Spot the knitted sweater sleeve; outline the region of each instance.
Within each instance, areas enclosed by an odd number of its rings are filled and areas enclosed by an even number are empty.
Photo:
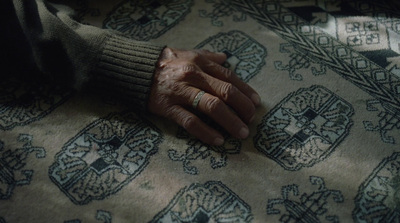
[[[36,65],[42,73],[59,82],[68,82],[76,88],[94,87],[98,89],[115,94],[124,99],[135,109],[142,110],[146,109],[148,96],[150,91],[155,65],[164,46],[154,44],[147,42],[135,41],[111,31],[81,24],[71,19],[69,11],[64,7],[59,7],[44,0],[13,0],[14,8],[22,30],[28,41]]]

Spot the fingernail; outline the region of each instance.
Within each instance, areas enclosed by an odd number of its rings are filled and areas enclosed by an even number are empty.
[[[214,140],[214,145],[220,146],[223,145],[224,141],[224,139],[223,139],[219,137]]]
[[[242,127],[240,131],[239,130],[239,134],[240,138],[244,139],[248,137],[249,133],[249,131],[247,127]]]
[[[253,95],[252,93],[251,99],[255,105],[259,105],[261,100],[260,96],[258,94],[254,93]]]
[[[222,52],[215,52],[220,55],[226,56],[226,54]]]

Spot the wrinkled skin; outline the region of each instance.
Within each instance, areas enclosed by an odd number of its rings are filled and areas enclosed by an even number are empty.
[[[237,75],[221,65],[226,59],[226,55],[222,53],[213,53],[206,50],[181,50],[170,48],[165,48],[161,54],[156,69],[149,99],[148,108],[150,112],[170,119],[174,121],[203,142],[212,145],[223,145],[224,139],[220,132],[217,131],[206,124],[194,113],[196,113],[192,107],[192,103],[197,94],[202,90],[206,92],[200,101],[196,109],[210,117],[230,134],[237,138],[244,139],[248,137],[249,133],[248,125],[254,118],[256,106],[260,105],[260,97],[251,87],[239,79]]]

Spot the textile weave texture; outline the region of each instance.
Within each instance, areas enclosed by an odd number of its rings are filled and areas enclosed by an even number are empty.
[[[201,48],[226,53],[228,58],[224,65],[259,92],[263,104],[257,109],[255,121],[250,126],[250,137],[244,141],[226,135],[225,145],[213,147],[203,144],[172,122],[150,115],[138,115],[104,95],[96,97],[78,95],[56,86],[44,86],[39,83],[26,83],[11,79],[0,82],[0,222],[244,222],[400,222],[400,9],[384,1],[288,0],[155,0],[145,1],[123,0],[115,1],[70,1],[79,22],[121,32],[132,39],[149,41],[185,49]],[[211,121],[202,117],[209,125],[216,125]]]

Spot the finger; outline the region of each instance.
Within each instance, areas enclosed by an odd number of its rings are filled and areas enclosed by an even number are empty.
[[[252,101],[255,106],[259,106],[261,102],[261,100],[259,94],[251,87],[240,79],[237,74],[236,74],[232,71],[212,61],[206,61],[202,63],[201,64],[201,69],[208,74],[213,76],[214,77],[223,81],[231,83],[235,86]]]
[[[198,81],[194,84],[196,88],[202,89],[207,92],[219,98],[228,105],[236,111],[241,118],[247,123],[250,123],[254,118],[255,111],[255,107],[251,100],[245,95],[236,87],[232,84],[227,82],[222,81],[206,74],[202,73],[197,76],[206,79],[203,81]]]
[[[167,117],[171,119],[181,126],[192,135],[197,138],[203,142],[207,144],[214,145],[221,145],[224,143],[224,139],[221,134],[214,129],[208,126],[195,115],[182,107],[178,105],[173,105],[175,106],[170,107],[167,113]]]
[[[223,64],[226,60],[227,59],[226,54],[218,52],[213,52],[203,49],[199,49],[195,51],[203,56],[206,59],[218,64]]]
[[[230,134],[235,137],[243,139],[247,138],[249,134],[249,130],[247,126],[222,100],[217,97],[211,95],[207,93],[204,94],[199,103],[197,109],[210,117]]]

